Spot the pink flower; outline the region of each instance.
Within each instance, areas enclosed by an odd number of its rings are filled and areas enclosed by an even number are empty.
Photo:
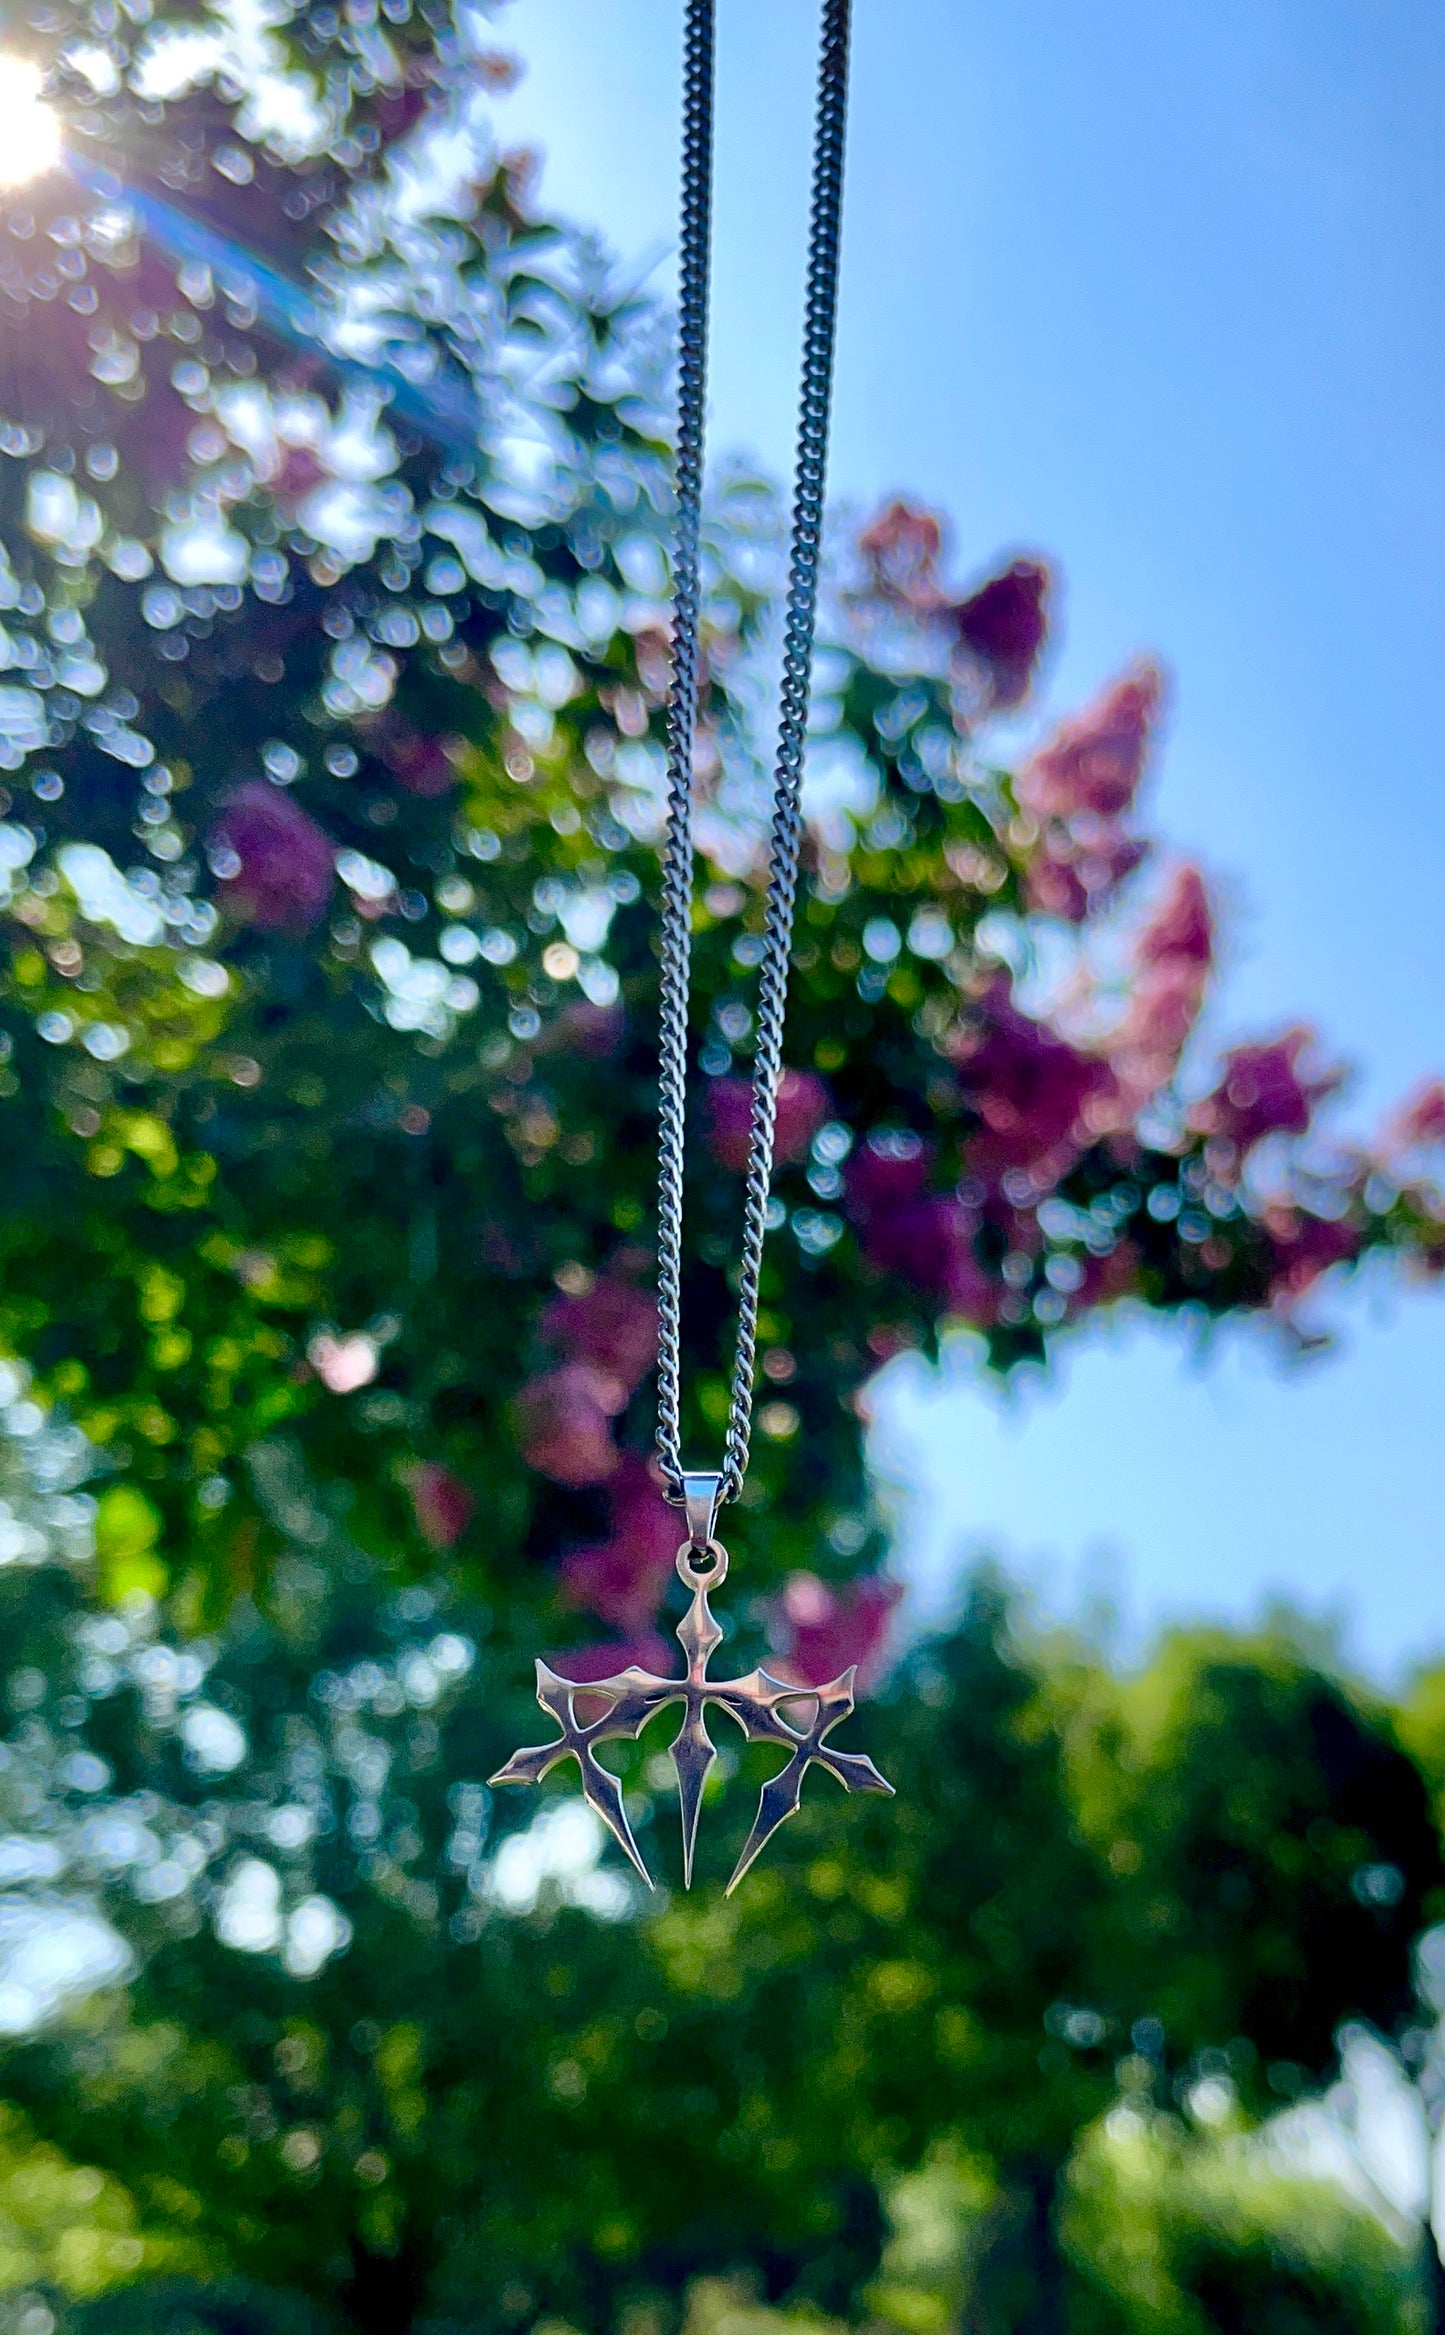
[[[1128,1098],[1130,1119],[1172,1076],[1201,1006],[1204,982],[1199,969],[1178,958],[1169,958],[1147,968],[1137,977],[1127,1017],[1109,1042],[1110,1059],[1123,1094]]]
[[[1445,1144],[1445,1083],[1437,1080],[1424,1085],[1400,1107],[1387,1123],[1380,1140],[1379,1149],[1389,1159]]]
[[[740,1173],[745,1170],[750,1142],[752,1100],[750,1082],[741,1077],[717,1077],[710,1082],[708,1097],[710,1120],[709,1142],[715,1158],[730,1171]]]
[[[903,1593],[901,1586],[874,1574],[836,1589],[809,1572],[797,1572],[787,1582],[779,1605],[790,1643],[774,1670],[804,1685],[825,1685],[855,1666],[865,1687],[881,1666],[891,1616]]]
[[[225,805],[218,837],[241,863],[235,875],[224,879],[227,901],[262,930],[309,929],[324,915],[335,882],[332,840],[285,794],[267,781],[250,781],[236,789]]]
[[[1024,873],[1024,901],[1030,912],[1080,924],[1096,911],[1141,863],[1147,847],[1113,823],[1090,820],[1087,836],[1075,831],[1086,823],[1080,818],[1067,827],[1054,823],[1046,831],[1039,851]]]
[[[1122,823],[1132,804],[1143,770],[1162,693],[1162,677],[1157,667],[1146,663],[1117,682],[1084,712],[1063,724],[1021,770],[1016,786],[1020,805],[1040,822],[1042,830],[1037,851],[1025,873],[1025,899],[1031,911],[1079,923],[1101,906],[1143,859],[1146,847]]]
[[[384,85],[373,102],[373,108],[384,143],[388,147],[395,141],[399,142],[423,116],[429,101],[425,81],[419,81],[417,85],[407,85],[397,88]]]
[[[932,1165],[933,1148],[910,1130],[881,1129],[872,1131],[853,1151],[846,1172],[848,1210],[856,1223],[867,1229],[923,1195]]]
[[[868,562],[873,586],[881,598],[897,602],[918,612],[931,614],[945,603],[937,572],[942,549],[942,529],[936,516],[896,499],[858,536],[859,548]]]
[[[1004,1286],[980,1264],[973,1240],[974,1218],[955,1203],[950,1201],[948,1218],[943,1228],[946,1244],[946,1269],[941,1291],[947,1314],[976,1328],[987,1328],[997,1322]]]
[[[782,1075],[777,1096],[774,1151],[778,1163],[797,1163],[806,1159],[813,1136],[829,1117],[831,1102],[825,1082],[812,1073],[786,1069]],[[710,1143],[715,1157],[723,1167],[738,1174],[746,1171],[751,1127],[751,1082],[742,1078],[725,1077],[712,1080],[709,1098],[711,1117]]]
[[[542,1316],[541,1332],[572,1361],[595,1365],[631,1394],[655,1364],[657,1346],[657,1306],[654,1296],[621,1279],[602,1275],[583,1295],[557,1297]]]
[[[1046,566],[1036,560],[1020,559],[953,608],[952,619],[961,651],[982,669],[988,708],[998,711],[1018,706],[1026,697],[1047,630],[1046,602],[1052,580]]]
[[[962,1034],[953,1047],[963,1097],[983,1121],[982,1130],[965,1140],[965,1157],[972,1171],[994,1178],[1011,1167],[1045,1172],[1054,1181],[1074,1156],[1105,1123],[1116,1086],[1108,1064],[1080,1052],[1044,1024],[1021,1014],[1011,1000],[1006,979],[999,979],[983,999],[973,1031]]]
[[[1187,862],[1176,869],[1137,944],[1137,961],[1146,965],[1176,958],[1208,971],[1212,963],[1214,934],[1213,919],[1208,894],[1200,870]]]
[[[897,1274],[919,1291],[941,1299],[952,1275],[956,1259],[955,1205],[944,1195],[924,1194],[891,1212],[875,1216],[864,1231],[862,1245],[868,1260],[883,1270]]]
[[[937,1290],[941,1280],[942,1241],[939,1230],[937,1197],[925,1191],[934,1153],[910,1130],[873,1131],[854,1151],[848,1163],[845,1186],[847,1212],[857,1228],[864,1255],[883,1271],[896,1272],[919,1288]]]
[[[1173,1074],[1200,1010],[1212,966],[1213,926],[1207,891],[1197,868],[1179,867],[1140,937],[1136,951],[1136,971],[1128,1013],[1109,1044],[1110,1059],[1133,1115]]]
[[[1320,1218],[1287,1206],[1268,1209],[1264,1221],[1273,1253],[1269,1286],[1270,1302],[1287,1311],[1330,1267],[1355,1260],[1363,1245],[1360,1233],[1346,1221]]]
[[[882,1152],[871,1138],[854,1153],[847,1179],[847,1208],[858,1230],[864,1255],[880,1270],[893,1273],[951,1313],[983,1327],[995,1319],[1001,1291],[977,1260],[972,1239],[974,1220],[953,1194],[933,1194],[924,1189],[931,1162],[929,1153],[921,1144],[909,1151],[906,1137],[884,1135]]]
[[[193,413],[163,376],[151,376],[143,401],[128,410],[116,434],[127,475],[135,476],[149,504],[160,509],[168,492],[178,484],[189,468],[187,442],[195,427]],[[175,275],[160,265],[150,267],[143,263],[128,279],[128,294],[139,306],[150,305],[163,314],[175,305]],[[86,360],[81,347],[74,348],[75,363],[84,368]]]
[[[606,1542],[573,1550],[564,1557],[558,1571],[567,1600],[617,1628],[634,1632],[653,1620],[670,1581],[678,1547],[685,1536],[676,1511],[667,1504],[646,1461],[636,1454],[622,1455],[611,1485],[611,1528]]]
[[[475,1503],[470,1490],[452,1471],[440,1463],[426,1462],[414,1466],[405,1478],[417,1526],[423,1538],[435,1551],[446,1552],[459,1540],[474,1513]]]
[[[657,1676],[675,1676],[681,1667],[679,1657],[656,1632],[642,1632],[623,1641],[602,1641],[549,1656],[549,1667],[574,1684],[585,1685],[617,1675],[633,1664]]]
[[[1339,1086],[1343,1073],[1334,1069],[1313,1079],[1300,1075],[1298,1060],[1314,1040],[1308,1028],[1295,1027],[1276,1040],[1238,1048],[1226,1056],[1223,1075],[1217,1088],[1188,1114],[1192,1129],[1229,1140],[1240,1155],[1270,1134],[1301,1135],[1308,1131],[1316,1105]]]
[[[1131,806],[1144,770],[1163,694],[1163,676],[1157,665],[1146,661],[1111,685],[1091,706],[1062,724],[1019,773],[1017,792],[1021,804],[1039,817],[1069,822],[1082,812],[1112,822]]]
[[[515,1411],[519,1443],[527,1464],[559,1483],[578,1488],[606,1482],[616,1471],[620,1457],[612,1437],[611,1422],[626,1404],[626,1388],[614,1377],[585,1362],[569,1362],[526,1383],[516,1396]]]
[[[940,523],[932,513],[895,499],[861,533],[857,543],[869,567],[869,588],[876,599],[904,609],[916,618],[945,624],[954,637],[960,677],[968,680],[976,711],[996,711],[1016,706],[1026,697],[1047,630],[1046,601],[1052,580],[1046,567],[1036,560],[1020,559],[961,600],[951,598],[938,578],[944,539]]]
[[[620,1005],[598,1006],[585,999],[576,999],[561,1009],[553,1021],[545,1025],[533,1047],[536,1053],[572,1053],[591,1059],[609,1059],[620,1051],[626,1031],[626,1014]]]
[[[439,798],[454,789],[457,773],[441,741],[417,729],[391,709],[366,724],[370,746],[406,791],[423,798]]]
[[[1142,1258],[1140,1249],[1126,1236],[1103,1256],[1089,1256],[1083,1260],[1083,1279],[1068,1299],[1065,1319],[1073,1319],[1113,1303],[1136,1290]]]
[[[327,481],[331,475],[312,450],[304,447],[287,447],[270,484],[277,500],[292,511],[315,489]]]

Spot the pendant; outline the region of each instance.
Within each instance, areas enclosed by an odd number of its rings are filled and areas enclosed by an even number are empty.
[[[654,1886],[628,1823],[620,1780],[596,1759],[595,1746],[610,1739],[636,1741],[650,1719],[668,1704],[682,1703],[685,1716],[670,1750],[679,1788],[685,1885],[691,1887],[695,1845],[704,1787],[717,1752],[706,1730],[707,1705],[719,1706],[749,1742],[781,1745],[791,1757],[762,1788],[757,1816],[727,1888],[730,1896],[777,1828],[798,1811],[806,1769],[816,1763],[849,1790],[891,1794],[893,1788],[865,1755],[834,1750],[824,1738],[854,1710],[855,1664],[827,1685],[805,1689],[779,1680],[760,1668],[737,1680],[711,1679],[706,1668],[724,1633],[710,1611],[709,1595],[727,1579],[728,1554],[713,1535],[722,1479],[716,1474],[688,1473],[683,1480],[689,1536],[677,1553],[676,1568],[692,1600],[676,1631],[687,1661],[682,1678],[661,1678],[634,1664],[611,1678],[576,1685],[537,1660],[537,1701],[562,1732],[545,1745],[521,1749],[489,1780],[493,1785],[538,1783],[565,1758],[577,1759],[585,1799],[608,1828],[644,1883]],[[606,1697],[608,1707],[591,1722],[578,1717],[577,1698]],[[812,1705],[811,1724],[794,1724],[786,1707]]]

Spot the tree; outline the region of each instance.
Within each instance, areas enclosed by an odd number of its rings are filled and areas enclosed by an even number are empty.
[[[208,2269],[304,2293],[362,2326],[604,2316],[742,2260],[822,2310],[852,2310],[881,2253],[888,2183],[960,2130],[996,2193],[997,2262],[1025,2224],[1050,2280],[1069,2276],[1048,2231],[1075,2137],[1115,2096],[1113,2038],[1168,2004],[1176,2073],[1240,2035],[1318,2075],[1339,2016],[1402,2011],[1409,1939],[1439,1882],[1433,1832],[1384,1718],[1285,1649],[1224,1648],[1147,1745],[1157,1797],[1135,1807],[1062,1675],[1024,1648],[991,1588],[874,1715],[906,1794],[901,1811],[811,1806],[743,1901],[638,1910],[571,1810],[490,1807],[481,1779],[530,1731],[528,1657],[539,1646],[595,1677],[629,1648],[664,1660],[677,1529],[649,1471],[656,895],[668,504],[661,318],[534,204],[525,165],[476,148],[479,93],[505,70],[473,20],[395,0],[240,30],[206,14],[53,0],[29,24],[79,160],[7,198],[0,225],[5,948],[0,1333],[14,1357],[8,1606],[18,1880],[134,1975],[84,2008],[39,2000],[8,2080],[46,2138],[124,2178],[156,2243],[201,2243]],[[988,725],[1026,701],[1047,631],[1048,570],[1022,559],[966,590],[947,583],[938,521],[900,502],[836,546],[814,724],[809,837],[763,1314],[761,1436],[730,1543],[754,1598],[732,1620],[804,1684],[881,1653],[892,1600],[863,1462],[867,1378],[889,1354],[967,1325],[1005,1370],[1105,1303],[1271,1319],[1302,1338],[1317,1279],[1377,1254],[1437,1271],[1445,1221],[1428,1169],[1445,1106],[1432,1088],[1369,1147],[1327,1144],[1315,1121],[1336,1080],[1302,1029],[1236,1049],[1207,1077],[1185,1052],[1212,968],[1212,908],[1197,870],[1133,880],[1150,853],[1137,806],[1164,685],[1145,663],[1004,772]],[[710,516],[698,899],[688,1447],[719,1441],[761,880],[758,828],[779,508],[764,483],[728,473]],[[1221,1823],[1206,1781],[1217,1749],[1248,1741],[1261,1805]],[[1256,1963],[1317,1952],[1329,1962],[1287,2016]],[[1214,1873],[1267,1899],[1268,1930],[1222,1920]],[[1128,947],[1122,984],[1090,976],[1101,934]],[[1173,1893],[1174,1944],[1154,1944],[1146,1891]],[[646,1741],[628,1773],[643,1822],[652,1790]],[[1271,1878],[1278,1840],[1303,1844],[1290,1887]]]

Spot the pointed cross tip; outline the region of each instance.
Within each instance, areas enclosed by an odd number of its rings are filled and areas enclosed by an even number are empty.
[[[599,1817],[638,1875],[651,1891],[655,1884],[637,1847],[619,1794],[615,1810],[584,1784],[584,1796],[588,1804]]]
[[[727,1885],[724,1893],[725,1899],[730,1897],[752,1867],[766,1842],[768,1835],[761,1838],[750,1838]]]
[[[681,1776],[679,1776],[679,1792],[682,1838],[682,1855],[684,1887],[690,1891],[692,1885],[698,1816],[698,1808],[695,1803],[690,1812]]]
[[[621,1845],[638,1875],[650,1891],[656,1891],[652,1877],[635,1844],[630,1838],[622,1839],[618,1835]]]
[[[681,1774],[679,1774],[679,1795],[681,1819],[684,1887],[690,1892],[693,1884],[694,1865],[701,1796],[700,1789],[690,1806]]]

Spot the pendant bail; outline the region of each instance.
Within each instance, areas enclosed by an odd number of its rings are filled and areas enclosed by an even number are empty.
[[[714,1539],[718,1508],[720,1504],[723,1479],[721,1471],[684,1471],[682,1475],[683,1506],[685,1511],[690,1543],[694,1549],[706,1549]]]

